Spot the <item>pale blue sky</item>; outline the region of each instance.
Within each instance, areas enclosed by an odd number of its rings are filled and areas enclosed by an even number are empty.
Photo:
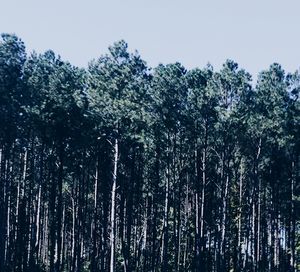
[[[239,65],[255,76],[258,72],[267,68],[272,62],[279,62],[288,71],[294,71],[300,67],[300,0],[124,0],[22,0],[0,0],[0,32],[16,33],[25,43],[29,51],[34,49],[39,52],[51,49],[73,64],[85,67],[90,60],[97,57],[106,52],[109,45],[120,39],[125,39],[128,43],[131,50],[137,49],[150,66],[155,67],[159,62],[166,63],[178,61],[188,68],[203,67],[209,62],[218,70],[227,58],[237,61]]]

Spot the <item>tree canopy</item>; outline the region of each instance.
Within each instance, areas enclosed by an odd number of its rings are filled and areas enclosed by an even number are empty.
[[[109,47],[107,53],[90,62],[87,69],[75,67],[50,50],[42,54],[32,53],[26,55],[25,44],[15,35],[1,34],[0,44],[0,271],[41,271],[48,272],[73,271],[154,271],[261,272],[300,272],[300,78],[299,71],[288,73],[276,62],[258,75],[257,83],[253,84],[251,75],[232,60],[227,60],[218,72],[210,65],[189,70],[178,62],[149,68],[138,52],[129,52],[127,43],[121,40]]]

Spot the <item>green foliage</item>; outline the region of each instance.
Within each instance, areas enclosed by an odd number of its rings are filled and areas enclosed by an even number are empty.
[[[26,99],[26,95],[23,91],[23,83],[22,79],[23,71],[23,66],[26,59],[25,47],[23,42],[19,38],[14,35],[6,34],[1,34],[0,47],[0,121],[1,127],[0,136],[0,140],[4,138],[8,139],[15,137],[17,130],[17,125],[18,121],[22,121],[23,117],[22,103]]]
[[[186,71],[184,67],[179,63],[171,64],[165,66],[161,64],[155,69],[153,74],[153,78],[151,82],[152,93],[152,97],[154,101],[154,111],[156,115],[156,119],[159,124],[161,120],[164,126],[171,131],[178,131],[183,124],[185,116],[187,96],[187,86],[185,77]]]
[[[95,126],[104,128],[105,132],[111,135],[116,133],[128,137],[132,137],[142,141],[144,131],[150,118],[146,109],[149,102],[148,85],[147,87],[148,77],[148,69],[145,62],[141,59],[137,52],[131,54],[127,50],[127,44],[123,41],[119,41],[109,48],[109,53],[90,63],[89,68],[89,99],[91,116],[94,116]]]
[[[292,265],[299,266],[300,242],[299,219],[300,197],[299,168],[300,136],[299,71],[288,75],[279,64],[273,64],[259,75],[257,85],[252,85],[251,76],[234,61],[228,59],[218,72],[210,66],[188,70],[179,63],[159,65],[151,71],[137,52],[129,52],[127,43],[122,40],[109,47],[108,53],[90,62],[88,69],[80,69],[63,60],[52,51],[26,56],[24,43],[16,35],[2,34],[0,42],[0,238],[0,271],[110,271],[110,233],[114,227],[116,247],[116,271],[242,271],[276,272],[293,270]],[[116,184],[115,210],[116,222],[111,223],[112,183]]]

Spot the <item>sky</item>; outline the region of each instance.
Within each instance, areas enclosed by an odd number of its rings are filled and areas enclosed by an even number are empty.
[[[181,62],[188,70],[197,67],[203,68],[207,63],[212,64],[217,71],[227,59],[232,59],[249,72],[256,78],[257,74],[261,71],[268,68],[271,63],[276,62],[280,63],[286,71],[293,72],[300,67],[300,0],[294,0],[50,0],[0,0],[0,33],[14,33],[24,41],[28,52],[34,50],[41,53],[49,49],[60,55],[64,59],[79,67],[87,67],[89,61],[108,52],[108,46],[123,38],[128,44],[131,51],[137,49],[149,66],[154,67],[160,63],[168,63]]]

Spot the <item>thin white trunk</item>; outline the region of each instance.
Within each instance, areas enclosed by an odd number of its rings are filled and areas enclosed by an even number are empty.
[[[113,172],[113,180],[111,196],[111,222],[110,243],[110,272],[114,272],[115,270],[115,239],[116,225],[115,221],[116,211],[116,197],[117,177],[118,157],[118,141],[119,140],[115,139],[114,147],[114,151]]]
[[[205,196],[206,178],[206,150],[204,150],[202,156],[202,183],[201,198],[201,202],[200,219],[200,236],[202,240],[204,233],[204,212]]]
[[[6,261],[7,257],[7,253],[10,246],[9,242],[10,240],[10,205],[11,207],[10,199],[11,197],[9,193],[8,198],[8,202],[7,206],[8,204],[7,213],[7,235],[6,239],[5,248],[4,258]]]
[[[47,206],[44,213],[44,223],[45,229],[43,233],[43,241],[42,254],[44,262],[46,263],[49,268],[49,259],[48,261],[49,253],[48,255],[49,248],[48,233],[49,233],[48,229],[49,229],[48,223],[48,219],[49,213],[48,206]]]
[[[96,223],[97,217],[97,207],[98,189],[98,180],[99,176],[98,169],[98,161],[96,164],[95,178],[94,189],[94,214],[93,221],[91,225],[91,237],[92,239],[96,239],[95,235],[96,227],[97,221]]]
[[[280,240],[280,216],[279,214],[276,218],[275,222],[275,249],[274,260],[274,264],[275,268],[277,268],[279,267],[279,263],[280,259],[279,256]]]
[[[76,221],[75,216],[76,212],[75,203],[74,197],[72,197],[72,247],[71,251],[72,257],[72,261],[74,261],[75,255],[75,223]]]
[[[36,236],[35,247],[38,247],[39,243],[40,224],[40,217],[41,201],[41,185],[39,185],[38,200],[37,212],[36,223]]]
[[[223,206],[222,223],[221,240],[221,250],[222,254],[224,254],[225,238],[226,230],[226,226],[227,204],[228,189],[229,183],[229,177],[230,176],[226,175],[225,189],[223,202]]]
[[[241,253],[241,234],[242,216],[242,199],[243,181],[243,162],[241,162],[241,170],[239,182],[239,206],[238,223],[238,241],[239,257]]]
[[[255,220],[256,216],[255,207],[255,202],[256,201],[252,200],[252,224],[251,241],[251,255],[253,258],[255,263],[254,252],[254,246],[255,242],[254,244],[255,238]]]
[[[62,237],[61,240],[61,250],[60,259],[60,263],[63,267],[64,252],[65,238],[65,205],[63,205],[62,221],[61,236]]]
[[[188,174],[187,177],[186,193],[185,198],[185,206],[184,204],[185,209],[184,218],[185,236],[184,248],[183,261],[183,267],[185,270],[186,266],[187,257],[188,241],[188,236],[187,227],[189,215],[189,201],[188,194],[189,196],[189,191]]]
[[[165,243],[165,236],[167,231],[168,225],[168,209],[169,191],[169,178],[167,177],[165,193],[165,203],[164,210],[163,227],[163,232],[162,249],[162,261],[163,259],[164,251],[166,246]],[[168,170],[167,168],[167,176],[169,175]]]
[[[293,160],[292,165],[292,171],[291,190],[291,219],[290,223],[291,229],[291,234],[290,249],[291,253],[290,266],[292,267],[292,271],[296,271],[295,256],[295,239],[294,235],[295,231],[295,210],[294,201],[295,195],[294,197],[295,181],[296,180],[295,173],[295,163]]]
[[[97,207],[97,203],[98,187],[98,177],[99,179],[98,174],[99,176],[98,171],[98,162],[96,165],[95,179],[94,190],[94,208],[96,211]]]
[[[261,223],[260,221],[261,217],[261,184],[261,180],[259,177],[258,192],[258,202],[257,223],[257,250],[256,263],[258,264],[260,260],[260,239],[261,233],[260,235],[261,229],[260,227]]]
[[[257,246],[256,250],[257,252],[256,261],[256,265],[258,265],[260,260],[260,226],[261,208],[261,180],[258,173],[258,162],[260,155],[261,151],[261,147],[262,141],[260,137],[259,142],[258,149],[256,159],[255,174],[255,175],[258,180],[258,201],[257,220]]]

